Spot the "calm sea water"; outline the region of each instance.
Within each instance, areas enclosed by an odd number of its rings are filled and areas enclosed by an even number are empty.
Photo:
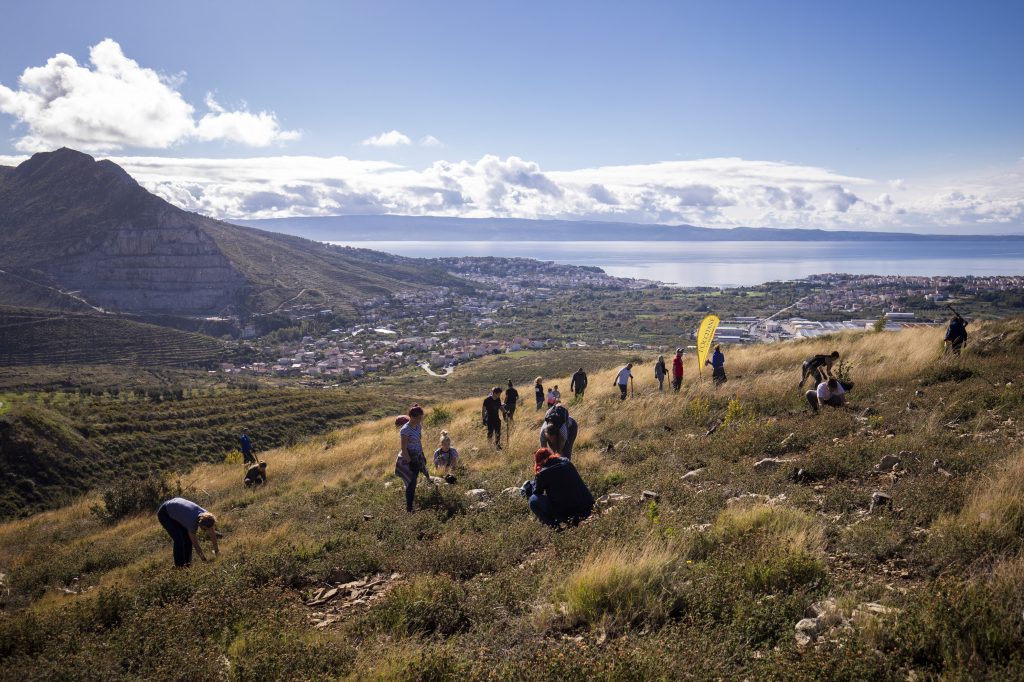
[[[946,242],[647,242],[503,242],[371,241],[334,243],[378,250],[413,257],[472,256],[524,257],[569,264],[599,266],[611,275],[655,280],[685,286],[740,286],[780,280],[791,280],[824,273],[895,275],[1024,275],[1024,240],[963,240]]]

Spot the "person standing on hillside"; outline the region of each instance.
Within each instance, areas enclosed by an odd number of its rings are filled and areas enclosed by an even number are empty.
[[[949,323],[944,340],[945,347],[944,352],[951,352],[955,356],[959,356],[962,348],[966,343],[968,336],[966,328],[968,323],[965,319],[956,313]]]
[[[571,379],[570,390],[573,391],[577,400],[582,400],[588,383],[588,377],[582,366],[572,375]]]
[[[204,530],[213,548],[213,556],[219,556],[219,550],[216,532],[216,519],[214,515],[190,500],[178,496],[163,503],[158,509],[157,516],[159,522],[170,536],[173,542],[173,558],[175,566],[179,568],[191,566],[193,547],[203,562],[208,561],[201,547],[196,534],[200,528]]]
[[[680,390],[684,375],[683,361],[682,357],[683,353],[683,348],[677,348],[675,356],[672,362],[672,384],[674,392],[679,392]]]
[[[253,452],[253,445],[246,428],[243,428],[239,437],[239,442],[243,457],[243,462],[245,465],[256,464],[257,460]]]
[[[709,365],[713,368],[712,375],[712,379],[716,388],[722,384],[726,383],[727,379],[726,373],[724,368],[725,362],[725,357],[721,349],[720,345],[716,345],[714,352],[711,358],[705,361],[705,365]]]
[[[519,397],[518,391],[514,388],[512,380],[510,378],[507,383],[507,387],[505,391],[505,401],[504,406],[506,417],[509,422],[513,421]]]
[[[542,383],[542,377],[538,376],[535,380],[535,386],[536,410],[541,410],[545,402],[545,392]]]
[[[501,400],[501,394],[502,392],[500,387],[494,387],[490,395],[485,398],[482,405],[482,418],[483,424],[487,429],[487,438],[490,443],[493,436],[495,450],[501,450],[501,425],[504,412]]]
[[[660,354],[654,368],[654,375],[657,381],[658,381],[659,391],[663,391],[663,387],[664,381],[668,373],[664,357],[664,356]]]
[[[406,485],[405,495],[407,512],[412,513],[417,481],[420,473],[433,484],[430,478],[422,445],[422,422],[424,415],[424,409],[417,404],[413,404],[406,415],[396,418],[395,425],[400,428],[401,449],[396,459],[395,473]]]
[[[620,400],[625,400],[627,396],[630,381],[634,378],[631,373],[632,363],[628,363],[626,366],[619,370],[613,383],[615,385],[620,389]]]
[[[798,387],[802,388],[807,378],[810,377],[817,382],[823,382],[832,377],[832,367],[835,361],[839,359],[840,355],[838,351],[833,351],[829,354],[820,354],[812,356],[803,362],[802,367],[802,377]]]

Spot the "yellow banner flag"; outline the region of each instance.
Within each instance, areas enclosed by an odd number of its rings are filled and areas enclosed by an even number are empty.
[[[716,315],[710,314],[703,319],[700,325],[697,336],[698,371],[701,372],[707,358],[720,320]]]

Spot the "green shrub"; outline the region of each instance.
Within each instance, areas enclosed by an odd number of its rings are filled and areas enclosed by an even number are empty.
[[[435,634],[449,636],[466,629],[471,622],[466,607],[467,596],[465,588],[445,575],[428,575],[417,577],[410,582],[393,588],[373,609],[370,622],[377,628],[393,634],[402,636]]]
[[[451,421],[453,415],[451,410],[446,404],[441,404],[431,409],[425,419],[425,425],[429,428],[435,428],[443,426],[447,424]]]
[[[91,512],[103,520],[112,523],[131,515],[146,512],[155,512],[164,501],[173,497],[180,496],[184,493],[180,480],[172,484],[162,475],[151,475],[142,479],[124,479],[104,489],[102,493],[102,505],[92,505]]]

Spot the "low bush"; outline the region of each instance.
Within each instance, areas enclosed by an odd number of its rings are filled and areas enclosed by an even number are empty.
[[[437,634],[447,636],[466,629],[470,623],[469,613],[466,607],[467,596],[465,588],[445,575],[425,575],[414,578],[411,582],[394,587],[371,611],[370,622],[376,628],[395,635],[405,636]]]
[[[146,512],[155,512],[165,500],[182,495],[184,491],[180,481],[171,484],[163,475],[151,475],[142,479],[125,479],[111,485],[102,491],[102,505],[92,505],[91,512],[103,520],[112,523],[131,515]]]

